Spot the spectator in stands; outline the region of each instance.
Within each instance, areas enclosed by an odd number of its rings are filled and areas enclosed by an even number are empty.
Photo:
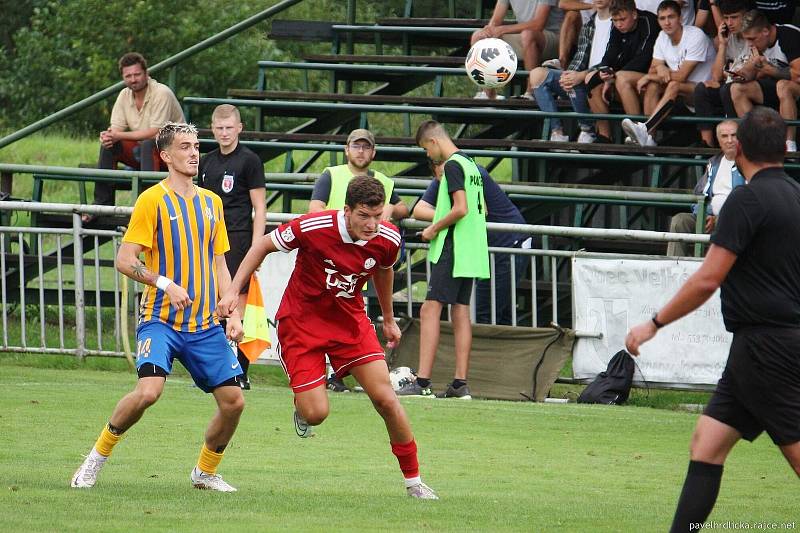
[[[582,26],[586,24],[593,13],[594,7],[591,0],[559,0],[558,4],[558,8],[562,10],[564,14],[564,18],[559,33],[559,51],[558,58],[543,61],[541,66],[561,70],[567,65],[574,49],[575,49]]]
[[[585,82],[593,67],[599,65],[608,44],[612,25],[609,9],[610,0],[593,0],[596,11],[581,30],[578,48],[566,71],[542,67],[538,67],[531,72],[529,82],[539,107],[542,111],[553,112],[557,111],[556,98],[569,98],[573,109],[579,113],[590,113]],[[577,140],[580,143],[593,143],[595,139],[593,120],[579,119],[580,133]],[[552,118],[551,123],[550,141],[568,141],[569,137],[564,132],[559,118]]]
[[[511,254],[495,254],[494,280],[478,280],[476,284],[476,322],[481,323],[492,324],[491,309],[491,286],[493,281],[495,289],[495,323],[503,325],[512,325],[511,300]],[[486,222],[514,224],[526,224],[524,217],[482,165],[477,166],[483,181],[483,194],[487,212]],[[441,177],[444,171],[444,161],[429,161],[434,178],[421,198],[413,208],[412,215],[416,220],[433,221]],[[515,233],[488,231],[488,243],[490,247],[521,248],[531,248],[532,239],[521,233]],[[522,255],[515,255],[515,283],[516,287],[530,262],[529,257]]]
[[[149,77],[145,58],[140,54],[133,52],[122,56],[118,62],[118,66],[126,87],[119,94],[112,109],[110,125],[108,129],[100,133],[99,139],[101,144],[98,167],[102,169],[115,169],[120,162],[130,167],[141,170],[167,170],[161,160],[155,145],[155,138],[160,128],[168,122],[184,122],[183,112],[175,96],[169,87]],[[93,203],[103,205],[114,205],[116,184],[107,182],[96,182]],[[83,215],[84,224],[90,222],[96,217],[91,215]]]
[[[787,120],[797,120],[798,114],[798,99],[800,99],[800,71],[794,70],[792,73],[793,80],[780,80],[777,84],[777,93],[780,105],[780,113],[783,118]],[[787,131],[786,148],[788,152],[797,152],[796,130],[796,126],[788,126]]]
[[[634,0],[612,0],[609,9],[613,26],[608,45],[602,60],[601,68],[587,76],[586,85],[590,92],[589,104],[594,113],[609,113],[609,104],[615,93],[619,96],[626,114],[636,115],[641,114],[641,106],[635,83],[648,71],[652,59],[653,47],[659,32],[657,17],[650,12],[637,9]],[[597,135],[607,141],[611,136],[609,123],[605,120],[597,120],[596,125]]]
[[[383,214],[383,220],[398,220],[408,217],[409,213],[408,208],[394,190],[394,182],[385,175],[370,168],[377,151],[374,135],[368,129],[356,129],[349,134],[344,149],[346,160],[346,164],[325,168],[315,183],[308,209],[308,213],[314,213],[329,209],[343,209],[346,189],[351,179],[359,174],[377,178],[383,184],[386,195],[386,203]]]
[[[704,228],[706,233],[710,233],[714,230],[718,214],[731,191],[738,186],[745,184],[745,180],[736,166],[735,160],[738,146],[736,133],[738,126],[737,122],[730,120],[726,120],[717,124],[716,133],[721,152],[709,159],[705,172],[698,182],[694,190],[695,194],[706,196],[706,200],[708,205]],[[680,213],[672,217],[670,225],[670,233],[695,233],[697,219],[696,206],[694,206],[691,213]],[[684,257],[692,255],[694,244],[679,242],[669,242],[666,255]]]
[[[347,163],[325,168],[315,183],[307,213],[315,213],[330,209],[344,209],[347,186],[354,177],[364,175],[377,178],[384,186],[385,202],[382,219],[387,221],[392,219],[397,220],[408,217],[409,209],[394,190],[394,182],[385,175],[370,168],[377,150],[374,135],[368,129],[356,129],[349,134],[344,148]],[[341,378],[331,372],[327,382],[328,388],[334,392],[346,392],[350,390]]]
[[[492,16],[486,26],[472,34],[471,44],[485,38],[500,38],[509,43],[523,60],[525,69],[530,70],[540,65],[542,60],[557,57],[559,34],[563,18],[563,12],[557,8],[557,0],[497,0]],[[487,90],[477,92],[476,97],[493,99],[497,97],[496,90]],[[517,23],[504,25],[503,22],[510,5]],[[530,95],[529,89],[525,94]]]
[[[736,72],[751,56],[750,48],[741,33],[743,17],[747,11],[747,0],[720,0],[716,8],[721,13],[722,21],[718,27],[717,38],[718,48],[710,79],[695,86],[694,99],[697,116],[711,117],[723,114],[727,117],[737,117],[730,95],[731,85],[735,78],[729,72]],[[715,145],[714,136],[712,132],[712,123],[699,124],[700,135],[703,142],[710,147]]]
[[[637,81],[637,90],[644,95],[643,101],[645,114],[651,115],[647,122],[635,122],[630,119],[623,119],[622,127],[631,140],[641,146],[655,146],[652,134],[661,122],[668,117],[680,97],[688,108],[693,104],[693,97],[696,84],[701,83],[709,79],[715,56],[715,51],[712,42],[701,29],[694,26],[683,26],[680,19],[680,5],[674,0],[664,0],[658,6],[658,21],[662,30],[657,39],[649,72]]]
[[[797,4],[797,0],[753,0],[753,7],[764,14],[771,23],[776,24],[792,24]]]
[[[747,13],[744,18],[742,32],[743,36],[752,49],[752,56],[735,73],[738,79],[731,87],[731,97],[738,116],[742,116],[756,105],[763,105],[776,109],[780,108],[777,90],[778,80],[787,80],[791,78],[791,71],[800,72],[800,29],[791,25],[777,25],[770,22],[764,13],[754,10]]]
[[[239,110],[230,104],[223,104],[214,109],[211,119],[212,133],[219,147],[200,158],[198,174],[198,185],[215,193],[222,199],[224,217],[230,248],[225,254],[226,263],[231,276],[235,275],[246,253],[265,234],[266,216],[266,189],[263,163],[254,152],[239,143],[239,136],[243,128]],[[241,350],[237,348],[237,355],[243,374],[239,382],[243,389],[251,389],[248,374],[250,361]],[[239,296],[238,310],[242,316],[246,307],[249,278]]]
[[[695,10],[695,0],[677,0],[679,5],[680,12],[679,15],[682,26],[691,26],[695,24],[696,15]],[[638,9],[647,11],[656,15],[658,15],[659,7],[662,0],[635,0],[636,6]]]
[[[713,24],[713,28],[718,28],[723,22],[723,15],[720,8],[721,0],[700,0],[697,4],[697,9],[694,26],[706,30],[708,25]]]
[[[481,174],[475,162],[458,149],[441,124],[432,120],[422,122],[417,131],[416,140],[431,160],[445,162],[432,223],[422,231],[421,238],[430,242],[428,257],[431,263],[430,277],[425,301],[420,309],[420,349],[417,379],[406,387],[398,391],[398,395],[411,395],[432,397],[431,380],[433,366],[439,342],[441,314],[444,306],[450,305],[455,343],[456,360],[454,378],[443,397],[471,399],[467,378],[472,340],[472,328],[469,308],[474,279],[489,279],[490,270],[486,226],[486,208]]]

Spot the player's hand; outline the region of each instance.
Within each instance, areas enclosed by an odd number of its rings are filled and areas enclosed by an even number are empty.
[[[217,315],[222,318],[232,317],[238,305],[239,299],[238,294],[232,293],[228,290],[223,296],[217,304]]]
[[[636,84],[636,88],[638,93],[642,93],[650,82],[651,81],[648,75],[645,75],[638,80]]]
[[[633,327],[627,334],[625,341],[626,350],[633,356],[638,356],[640,346],[654,337],[658,331],[652,320],[648,320]]]
[[[604,82],[603,88],[601,92],[601,96],[603,100],[606,104],[611,104],[611,98],[614,85],[610,82]]]
[[[720,83],[716,80],[708,80],[702,83],[708,88],[716,89],[721,87]]]
[[[598,75],[602,81],[606,82],[610,82],[614,80],[615,78],[615,73],[613,72],[607,73],[609,72],[598,71]]]
[[[237,342],[241,342],[244,333],[242,323],[238,316],[232,315],[227,319],[226,324],[226,337],[230,340]]]
[[[560,86],[566,91],[570,90],[583,81],[580,77],[577,72],[573,71],[566,71],[561,74],[559,81]]]
[[[398,346],[402,335],[401,330],[393,318],[389,319],[384,318],[382,326],[383,330],[383,335],[386,340],[386,347],[389,349],[393,349]]]
[[[707,233],[711,233],[714,229],[716,221],[716,216],[712,215],[710,215],[706,217],[705,226],[705,232]]]
[[[428,225],[421,233],[421,238],[426,241],[430,241],[434,239],[438,233],[433,227],[433,225]]]
[[[164,292],[166,293],[172,306],[178,310],[182,310],[188,307],[192,304],[192,301],[185,289],[176,283],[173,282],[169,284]]]

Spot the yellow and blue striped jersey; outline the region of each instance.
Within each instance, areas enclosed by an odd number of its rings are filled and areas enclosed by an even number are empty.
[[[230,248],[224,220],[222,201],[219,196],[208,190],[196,186],[196,194],[191,198],[185,198],[171,190],[164,180],[143,192],[137,200],[123,242],[138,244],[145,248],[145,265],[151,271],[171,279],[186,290],[192,301],[192,305],[182,310],[177,310],[170,305],[169,298],[164,291],[148,285],[143,294],[140,306],[139,324],[158,320],[178,331],[191,332],[204,330],[218,323],[215,311],[218,295],[218,288],[214,262],[214,255],[223,255]]]

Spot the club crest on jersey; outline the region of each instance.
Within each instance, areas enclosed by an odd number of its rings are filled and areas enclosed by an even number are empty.
[[[361,276],[360,274],[351,274],[347,275],[339,273],[337,270],[325,268],[326,276],[326,288],[334,290],[338,290],[335,297],[354,298],[355,288]]]
[[[281,237],[286,243],[290,242],[295,239],[295,236],[291,228],[292,227],[288,227],[281,232]]]
[[[374,267],[376,263],[375,259],[371,258],[367,258],[364,264],[364,268],[368,270]]]
[[[234,184],[234,175],[224,174],[222,180],[221,188],[224,193],[229,193],[232,191]]]

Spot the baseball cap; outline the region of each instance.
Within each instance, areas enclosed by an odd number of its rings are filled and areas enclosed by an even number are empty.
[[[360,140],[365,140],[369,142],[372,146],[375,146],[375,139],[373,134],[367,129],[360,128],[352,131],[349,135],[347,139],[347,144],[351,144],[349,143]]]

